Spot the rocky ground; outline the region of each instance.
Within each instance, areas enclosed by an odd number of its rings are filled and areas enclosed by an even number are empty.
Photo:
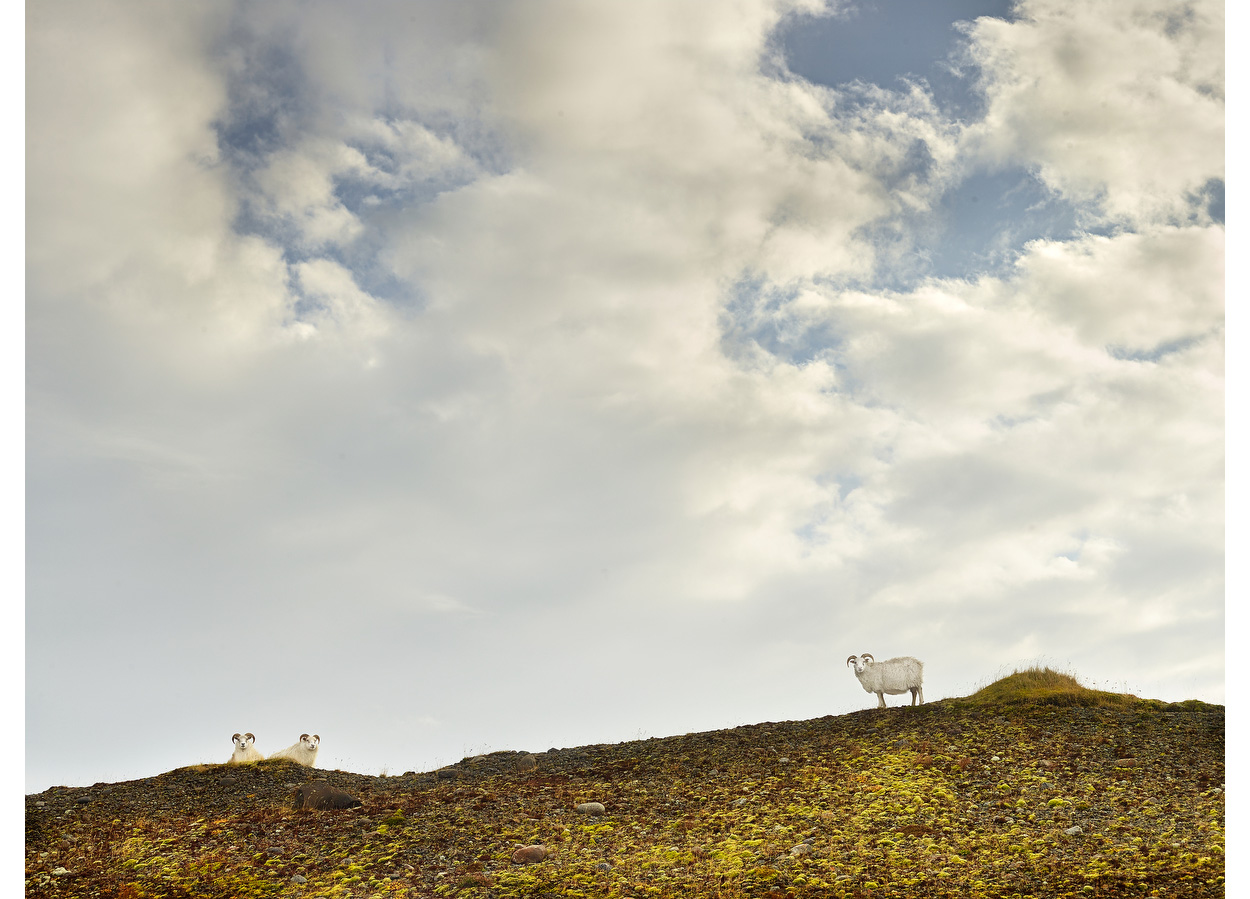
[[[523,897],[789,897],[1224,896],[1224,707],[1195,702],[1169,704],[1089,691],[999,693],[797,722],[768,723],[715,732],[530,754],[503,752],[471,758],[439,771],[386,777],[307,769],[286,761],[188,767],[143,780],[81,788],[58,787],[26,798],[26,895],[32,897],[349,897],[396,896]],[[298,788],[318,779],[360,800],[361,806],[327,810],[294,809]]]

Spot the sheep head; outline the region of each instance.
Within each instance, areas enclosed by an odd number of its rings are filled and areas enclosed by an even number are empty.
[[[863,673],[866,668],[875,663],[874,657],[870,653],[865,653],[858,657],[854,655],[848,657],[847,662],[848,667],[853,666],[857,676]]]

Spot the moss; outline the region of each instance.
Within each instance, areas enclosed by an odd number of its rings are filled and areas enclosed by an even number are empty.
[[[1223,709],[1203,705],[1059,704],[1035,701],[1039,690],[1073,691],[1071,684],[1034,678],[990,698],[763,726],[552,754],[535,777],[483,762],[455,781],[316,772],[362,798],[363,808],[330,812],[293,811],[284,797],[294,776],[308,774],[282,765],[237,767],[230,787],[220,787],[221,769],[183,770],[116,789],[78,809],[72,795],[51,794],[27,831],[27,896],[305,897],[426,896],[486,897],[716,897],[722,899],[942,896],[1222,895],[1224,870]],[[80,875],[54,883],[38,853],[54,851],[75,822],[86,859]],[[552,853],[543,863],[513,865],[512,846],[542,842]],[[592,797],[604,801],[609,815],[591,820],[574,812],[575,805]],[[1132,757],[1134,768],[1115,768],[1114,760]],[[792,855],[793,847],[810,839],[805,855]],[[1063,834],[1074,823],[1083,826],[1077,837]]]

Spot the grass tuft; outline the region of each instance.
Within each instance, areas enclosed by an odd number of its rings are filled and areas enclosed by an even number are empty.
[[[958,701],[967,704],[982,705],[1039,703],[1047,705],[1112,708],[1122,708],[1144,702],[1135,695],[1096,690],[1084,686],[1074,676],[1045,667],[1034,666],[1023,670],[1017,670]]]

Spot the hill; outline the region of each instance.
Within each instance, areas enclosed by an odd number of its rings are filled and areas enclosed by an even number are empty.
[[[1035,672],[1017,672],[968,698],[690,735],[526,754],[500,751],[434,771],[386,777],[307,769],[286,761],[187,767],[142,780],[80,788],[57,787],[26,797],[26,895],[32,897],[462,897],[805,897],[1020,896],[1224,896],[1224,708],[1195,701],[1171,704],[1090,690]],[[361,800],[359,807],[319,811],[292,808],[297,787],[321,779]],[[539,862],[513,861],[517,846],[538,846]]]

